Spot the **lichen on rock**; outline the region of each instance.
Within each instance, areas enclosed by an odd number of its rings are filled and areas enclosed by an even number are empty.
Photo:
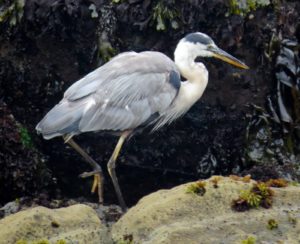
[[[112,242],[109,236],[107,227],[101,222],[96,213],[92,208],[82,204],[78,204],[66,208],[54,209],[50,209],[43,207],[37,207],[19,212],[13,215],[8,216],[0,221],[0,244],[13,243],[25,244],[40,243],[42,239],[44,243],[58,244],[67,243],[88,243],[95,244],[112,243]]]
[[[123,236],[131,235],[135,243],[218,243],[259,243],[263,242],[270,243],[274,243],[281,241],[284,243],[296,243],[300,241],[300,226],[299,222],[300,214],[300,187],[289,186],[282,188],[271,188],[274,191],[272,207],[268,209],[262,208],[254,208],[245,212],[237,212],[231,209],[231,202],[238,197],[241,191],[251,188],[256,192],[259,187],[261,196],[269,194],[268,188],[264,187],[260,184],[252,180],[243,181],[243,178],[236,178],[218,177],[218,183],[216,188],[214,178],[204,181],[206,192],[203,196],[199,197],[194,194],[186,194],[186,190],[190,183],[178,186],[170,190],[162,190],[149,195],[140,200],[137,205],[130,209],[112,228],[112,236],[115,241],[122,239]],[[277,229],[273,227],[277,224],[271,221],[272,232],[267,226],[269,220],[276,220],[279,224]],[[290,213],[294,216],[291,218],[297,221],[291,221]]]

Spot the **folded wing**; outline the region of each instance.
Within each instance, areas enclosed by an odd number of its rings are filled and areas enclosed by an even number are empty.
[[[87,75],[67,89],[61,102],[52,109],[37,126],[36,129],[47,139],[57,136],[66,134],[73,135],[84,132],[105,130],[122,131],[130,129],[134,129],[156,118],[171,106],[172,102],[176,96],[180,87],[180,76],[174,63],[166,56],[158,52],[144,52],[140,53],[129,52],[118,55],[109,62]]]

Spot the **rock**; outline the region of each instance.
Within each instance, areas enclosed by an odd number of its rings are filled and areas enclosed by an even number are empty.
[[[172,57],[176,42],[188,32],[201,31],[211,35],[219,46],[247,63],[252,69],[243,72],[218,62],[204,61],[210,73],[210,81],[202,99],[192,109],[189,113],[170,127],[148,137],[144,134],[135,136],[134,143],[130,142],[120,156],[119,181],[123,191],[127,193],[126,200],[128,204],[133,204],[143,195],[163,187],[169,187],[198,178],[206,178],[214,174],[239,173],[246,165],[248,169],[254,165],[248,160],[245,139],[249,126],[247,119],[244,115],[249,113],[246,103],[254,103],[259,106],[266,107],[268,95],[276,95],[274,72],[279,70],[273,66],[276,62],[272,58],[277,52],[271,41],[278,36],[294,39],[299,38],[299,26],[300,0],[281,1],[277,4],[273,1],[258,0],[248,1],[195,0],[181,1],[166,1],[132,0],[128,1],[96,0],[91,1],[75,0],[8,0],[0,2],[0,98],[5,101],[17,121],[21,122],[28,131],[36,145],[37,149],[47,156],[46,166],[51,169],[63,196],[77,197],[81,196],[90,197],[88,190],[91,183],[75,176],[88,169],[80,156],[73,150],[65,147],[61,139],[45,141],[35,133],[34,127],[52,107],[61,100],[63,93],[72,83],[81,78],[112,56],[114,52],[152,50],[160,51]],[[26,195],[33,191],[28,187],[39,178],[31,176],[32,156],[16,153],[15,147],[9,145],[8,149],[15,148],[7,153],[0,147],[0,168],[4,167],[5,172],[0,175],[0,204]],[[105,136],[101,137],[87,134],[79,137],[79,145],[86,149],[97,162],[103,164],[108,161],[115,142],[115,138]],[[280,124],[280,131],[284,131],[280,137],[287,138],[284,148],[291,144],[291,139],[295,140],[293,148],[289,147],[287,151],[299,154],[299,135],[293,135],[296,128],[287,134]],[[105,201],[117,203],[112,184],[105,184]],[[239,13],[245,13],[245,17],[233,14],[238,6]],[[251,6],[246,3],[244,8],[237,2],[252,2]],[[166,31],[157,31],[157,25],[165,27]],[[276,140],[269,138],[264,145],[268,145]],[[288,100],[292,101],[290,93],[284,92]],[[274,4],[264,8],[257,8],[263,5],[268,5],[270,1]],[[259,176],[261,169],[250,172]],[[4,131],[3,142],[9,141]],[[275,166],[283,164],[280,157]],[[291,105],[287,110],[294,111],[295,106]],[[270,150],[265,158],[269,160]],[[7,165],[15,169],[7,170]],[[42,187],[48,191],[50,187]],[[278,169],[271,164],[271,168]]]
[[[112,236],[115,242],[131,238],[134,243],[187,243],[191,244],[195,243],[240,243],[244,240],[250,239],[254,239],[259,243],[299,243],[300,239],[300,187],[294,186],[290,186],[283,188],[271,188],[274,192],[272,208],[267,209],[260,207],[251,209],[244,212],[237,212],[231,208],[232,201],[238,199],[242,190],[246,190],[251,188],[255,181],[246,178],[245,182],[232,178],[222,177],[208,179],[204,181],[205,189],[202,194],[186,193],[190,183],[178,186],[169,190],[161,190],[145,197],[139,201],[137,205],[131,208],[112,228]]]
[[[13,202],[9,202],[2,207],[0,209],[0,220],[3,217],[5,217],[11,214],[13,214],[19,211],[20,210],[20,206],[19,201],[11,201]]]
[[[32,134],[28,131],[26,127],[17,121],[8,107],[7,104],[0,99],[0,166],[1,170],[0,179],[0,205],[7,202],[23,196],[34,196],[40,194],[47,188],[48,190],[55,185],[53,180],[51,171],[47,167],[45,163],[45,156],[38,151],[32,139]]]
[[[248,177],[223,177],[215,176],[207,180],[195,183],[190,183],[178,186],[170,190],[161,190],[145,197],[114,224],[106,217],[97,215],[94,205],[77,204],[65,208],[53,209],[42,207],[31,208],[11,215],[0,220],[0,243],[15,243],[20,240],[30,242],[41,240],[46,240],[50,243],[55,243],[60,240],[70,243],[159,243],[240,243],[244,240],[249,242],[255,240],[259,243],[300,243],[300,187],[296,186],[269,189],[265,192],[272,193],[271,208],[253,207],[245,212],[238,212],[232,208],[233,200],[239,199],[242,190],[247,191],[258,183]],[[286,186],[286,181],[282,180],[272,181],[273,186]]]
[[[0,221],[0,244],[15,243],[20,240],[28,241],[28,242],[40,240],[47,240],[51,243],[55,243],[59,240],[64,240],[68,243],[93,243],[97,244],[108,243],[113,243],[109,236],[107,227],[101,222],[96,213],[92,208],[82,204],[78,204],[66,208],[54,209],[50,209],[43,207],[37,207],[16,213],[5,218]]]

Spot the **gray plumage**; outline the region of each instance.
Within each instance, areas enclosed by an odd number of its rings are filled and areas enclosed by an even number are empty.
[[[203,63],[195,62],[196,57],[213,57],[217,58],[241,68],[247,69],[248,66],[216,46],[212,39],[204,33],[196,32],[188,35],[179,41],[174,54],[174,62],[162,53],[156,52],[143,52],[139,53],[131,52],[121,53],[106,64],[92,72],[72,85],[65,93],[63,98],[43,119],[36,127],[37,131],[42,134],[45,139],[50,139],[57,136],[63,136],[64,140],[78,152],[93,168],[92,172],[82,174],[81,177],[94,176],[92,192],[98,189],[99,203],[103,203],[103,174],[101,166],[95,161],[71,138],[83,132],[96,131],[116,131],[120,133],[120,138],[107,164],[107,168],[112,180],[118,199],[123,210],[127,208],[120,189],[115,170],[117,158],[124,142],[135,129],[151,124],[155,130],[183,115],[202,95],[208,83],[208,71]],[[180,82],[180,74],[188,80]]]
[[[36,127],[37,131],[43,134],[44,139],[50,139],[57,136],[66,135],[70,137],[83,132],[94,131],[122,131],[134,129],[146,123],[151,124],[159,123],[159,127],[169,121],[163,119],[177,94],[180,87],[180,75],[173,61],[163,54],[158,52],[143,52],[139,53],[131,52],[126,52],[115,57],[109,62],[90,73],[75,83],[67,89],[62,100],[52,109]]]

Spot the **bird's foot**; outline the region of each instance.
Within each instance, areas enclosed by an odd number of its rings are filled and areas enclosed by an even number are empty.
[[[95,193],[97,191],[99,199],[99,203],[102,204],[103,202],[103,179],[102,171],[100,170],[94,170],[96,171],[89,172],[85,172],[79,175],[82,178],[86,178],[92,176],[94,176],[94,179],[93,184],[91,190],[92,193]]]

